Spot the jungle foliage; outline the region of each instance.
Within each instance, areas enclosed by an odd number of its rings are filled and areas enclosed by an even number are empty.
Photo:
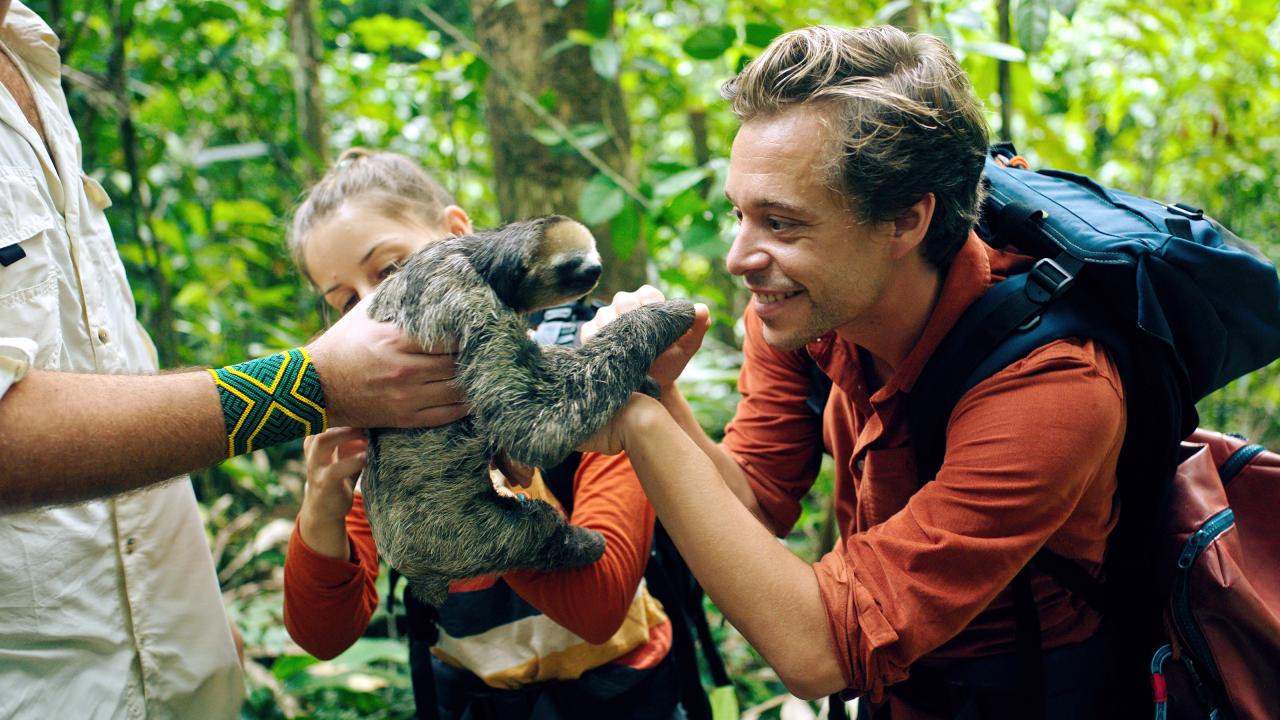
[[[1038,165],[1074,170],[1141,194],[1202,207],[1276,259],[1280,246],[1269,234],[1280,223],[1280,24],[1274,4],[1247,0],[870,0],[863,2],[752,0],[451,0],[413,4],[379,0],[44,0],[30,3],[61,35],[70,110],[82,134],[85,170],[103,182],[116,203],[108,213],[146,326],[166,367],[221,364],[301,344],[326,324],[319,300],[292,268],[282,243],[287,216],[304,189],[342,149],[357,145],[391,149],[418,159],[451,189],[480,225],[496,224],[515,212],[561,210],[595,226],[620,270],[609,291],[647,279],[673,295],[697,298],[713,307],[715,334],[689,374],[688,393],[704,425],[716,433],[733,411],[738,316],[747,298],[721,265],[735,226],[722,190],[735,122],[717,87],[784,30],[810,24],[894,23],[939,34],[955,48],[990,111],[992,127]],[[303,485],[299,443],[232,460],[194,476],[228,609],[248,642],[249,717],[408,717],[410,705],[404,647],[388,635],[381,613],[366,637],[333,662],[317,662],[290,642],[281,624],[281,564]],[[1201,405],[1204,423],[1280,446],[1280,366],[1234,382]],[[720,627],[723,648],[748,715],[812,717],[811,706],[787,698],[776,678],[729,627]],[[814,558],[823,546],[829,475],[822,475],[789,542],[799,554]],[[555,192],[519,186],[494,168],[536,166]]]

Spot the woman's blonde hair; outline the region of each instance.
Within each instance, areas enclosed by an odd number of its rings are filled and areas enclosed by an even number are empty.
[[[420,222],[433,227],[443,224],[445,208],[456,203],[452,195],[415,162],[399,154],[356,147],[344,151],[335,164],[318,183],[308,191],[294,213],[286,237],[287,246],[294,261],[304,276],[311,280],[304,256],[304,242],[312,229],[329,218],[348,202],[358,201],[368,204],[374,211],[393,217]]]

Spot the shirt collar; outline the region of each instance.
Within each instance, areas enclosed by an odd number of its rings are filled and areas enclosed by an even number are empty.
[[[61,60],[58,51],[60,42],[50,27],[33,11],[21,2],[14,0],[0,28],[0,36],[10,50],[19,55],[30,65],[49,76],[57,77],[61,67]]]

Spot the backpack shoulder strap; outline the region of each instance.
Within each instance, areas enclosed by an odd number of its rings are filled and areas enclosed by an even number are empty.
[[[1074,287],[1083,263],[1064,253],[1052,259],[1041,259],[1025,275],[1017,275],[995,285],[963,314],[931,357],[913,387],[908,404],[908,420],[917,457],[917,468],[922,483],[932,479],[943,463],[946,424],[958,400],[973,387],[1038,348],[1063,338],[1082,337],[1100,340],[1111,350],[1126,348],[1118,331],[1085,292],[1067,292]],[[1126,363],[1123,357],[1115,358],[1123,367]]]

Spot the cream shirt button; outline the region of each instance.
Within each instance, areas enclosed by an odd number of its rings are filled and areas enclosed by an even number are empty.
[[[110,335],[108,329],[105,327],[99,327],[97,331],[97,337],[100,342],[104,344],[108,343],[110,340]]]

